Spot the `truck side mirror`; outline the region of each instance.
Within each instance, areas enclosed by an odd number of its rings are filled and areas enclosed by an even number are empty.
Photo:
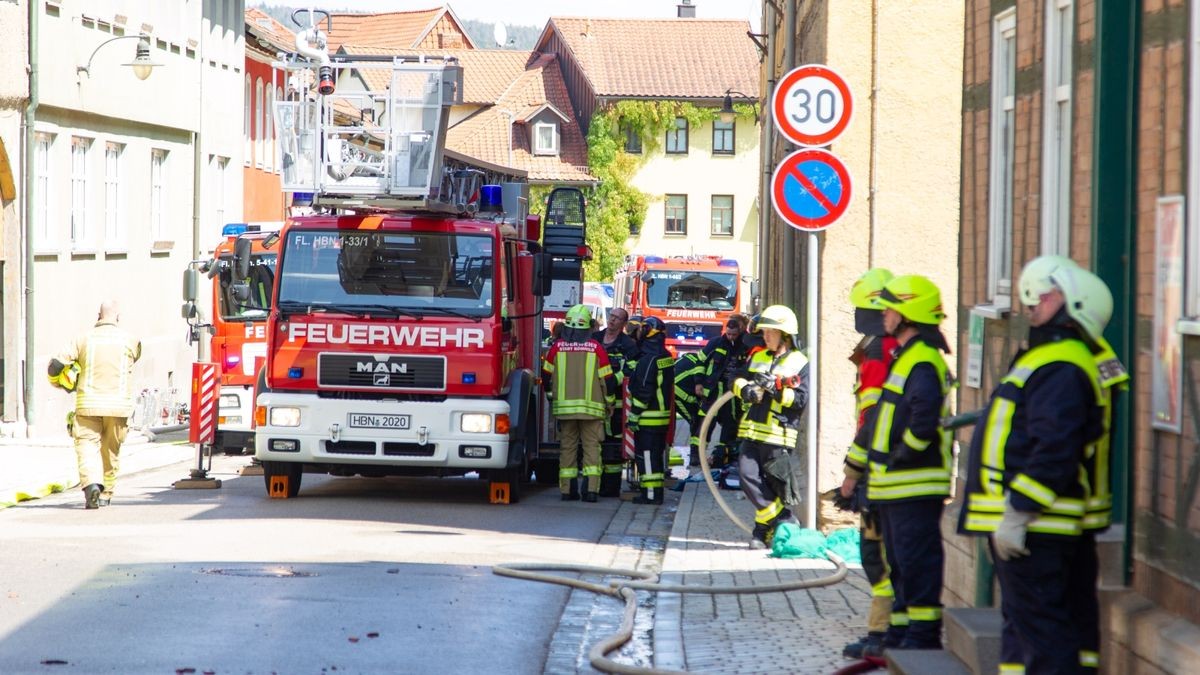
[[[248,282],[243,281],[235,283],[230,286],[230,291],[233,298],[239,305],[246,304],[250,297],[250,288]]]
[[[183,293],[182,292],[184,303],[194,303],[198,297],[199,272],[191,267],[187,267],[184,271],[182,287]]]
[[[252,244],[250,240],[240,238],[235,241],[234,250],[234,257],[233,282],[244,280],[249,276],[249,272],[251,257]]]

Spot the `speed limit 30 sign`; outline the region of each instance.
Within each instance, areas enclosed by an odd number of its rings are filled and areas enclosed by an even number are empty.
[[[825,146],[833,142],[848,126],[853,108],[852,96],[846,81],[836,72],[825,65],[811,64],[798,67],[790,71],[778,82],[772,95],[772,115],[777,130],[794,144],[807,147]]]

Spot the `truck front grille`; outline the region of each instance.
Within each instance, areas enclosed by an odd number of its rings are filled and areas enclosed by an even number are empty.
[[[318,355],[318,385],[322,387],[345,387],[364,388],[379,391],[408,390],[414,389],[445,390],[446,357],[442,356],[431,356],[380,354],[323,353]]]

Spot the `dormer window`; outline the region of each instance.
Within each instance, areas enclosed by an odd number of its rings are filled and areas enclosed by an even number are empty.
[[[559,138],[557,124],[550,122],[538,122],[533,125],[533,154],[538,155],[559,155]]]

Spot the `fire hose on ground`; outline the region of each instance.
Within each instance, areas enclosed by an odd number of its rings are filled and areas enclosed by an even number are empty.
[[[558,564],[517,563],[493,566],[493,573],[502,576],[567,586],[621,599],[626,603],[623,618],[617,633],[593,645],[589,652],[589,661],[592,667],[604,672],[634,675],[658,675],[685,672],[633,666],[610,659],[607,655],[631,640],[637,607],[636,590],[686,594],[752,594],[782,592],[833,585],[843,580],[848,571],[844,561],[834,553],[826,553],[836,569],[827,576],[790,582],[750,586],[661,584],[657,573],[639,570],[594,566]],[[753,528],[743,521],[726,503],[712,478],[706,454],[706,439],[714,412],[733,398],[733,391],[728,391],[716,399],[706,414],[699,432],[699,457],[702,474],[717,503],[734,524],[749,534]],[[610,580],[607,585],[543,573],[552,571],[607,576],[629,577],[629,580]]]

